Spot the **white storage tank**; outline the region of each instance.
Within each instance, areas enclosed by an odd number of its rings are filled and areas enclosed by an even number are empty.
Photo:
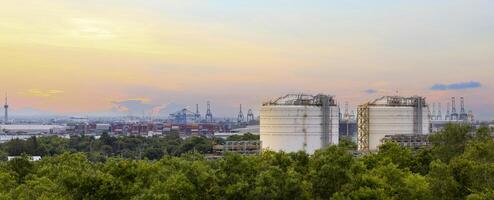
[[[338,144],[339,134],[339,110],[333,97],[326,95],[317,95],[291,94],[263,104],[260,113],[260,139],[262,142],[262,148],[277,151],[293,152],[302,151],[312,154],[316,150],[331,144]]]
[[[358,111],[358,147],[360,151],[374,151],[378,150],[378,146],[382,143],[382,139],[387,135],[398,135],[429,134],[430,125],[429,110],[424,98],[415,96],[411,97],[386,96],[359,106]]]

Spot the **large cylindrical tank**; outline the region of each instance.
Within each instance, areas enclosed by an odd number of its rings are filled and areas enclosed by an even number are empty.
[[[301,151],[305,151],[310,154],[326,145],[337,144],[339,137],[339,111],[336,105],[327,106],[326,114],[322,105],[301,105],[279,104],[270,104],[268,105],[263,105],[260,112],[260,139],[262,142],[262,148],[277,151],[294,152]],[[325,135],[323,131],[327,131]],[[326,115],[326,122],[324,119]],[[324,126],[326,123],[326,129]]]
[[[423,109],[422,112],[421,122],[422,123],[417,123],[415,119],[416,111],[415,107],[405,106],[369,106],[369,150],[377,150],[378,146],[383,142],[381,141],[386,135],[409,134],[429,134],[429,126],[430,122],[428,116],[428,109]],[[422,127],[420,131],[416,126],[420,124]]]
[[[385,96],[375,100],[359,106],[358,111],[358,137],[357,142],[359,151],[374,151],[378,150],[378,146],[382,144],[384,138],[388,135],[405,135],[428,134],[430,133],[430,123],[429,110],[424,98],[417,96],[410,97],[392,96]]]

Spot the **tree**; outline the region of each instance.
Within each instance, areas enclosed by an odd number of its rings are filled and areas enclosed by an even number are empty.
[[[66,199],[58,188],[57,184],[45,177],[37,178],[37,177],[31,180],[27,180],[26,183],[19,186],[14,190],[10,192],[10,199],[27,200],[33,200],[37,199],[42,200],[61,200]]]
[[[156,148],[152,147],[150,148],[146,148],[144,152],[144,157],[151,160],[157,160],[163,157],[164,155],[163,150],[159,148]]]
[[[212,142],[206,138],[204,137],[193,136],[191,137],[186,139],[182,145],[181,150],[182,148],[182,152],[186,152],[195,151],[202,153],[210,153],[212,150]]]
[[[431,199],[431,192],[425,177],[417,174],[414,174],[405,169],[401,169],[396,165],[391,163],[386,165],[380,166],[362,173],[355,174],[352,178],[352,181],[347,184],[343,189],[333,195],[333,199],[350,199],[355,200],[362,199],[401,199],[399,200]]]
[[[430,135],[429,138],[430,142],[433,144],[432,151],[435,158],[447,163],[453,158],[462,154],[468,141],[472,139],[472,133],[471,135],[472,127],[468,125],[464,125],[448,124],[444,129],[437,133]]]
[[[411,167],[413,162],[413,156],[411,150],[407,148],[401,147],[398,143],[392,142],[387,142],[379,146],[379,152],[375,153],[369,154],[363,157],[362,160],[366,165],[368,169],[371,169],[382,165],[386,165],[392,163],[403,169]]]
[[[287,199],[309,199],[310,195],[307,191],[305,187],[307,187],[307,183],[304,182],[301,175],[292,170],[284,171],[278,167],[273,166],[263,171],[256,177],[255,181],[255,185],[253,189],[250,193],[250,199],[280,199],[278,200]]]
[[[29,149],[26,146],[26,142],[17,138],[10,141],[6,144],[6,148],[9,155],[12,156],[19,156],[24,153],[28,153]]]
[[[431,162],[430,171],[428,175],[427,174],[427,179],[430,185],[431,191],[434,191],[431,196],[435,199],[446,200],[450,200],[459,199],[461,196],[459,192],[460,185],[454,178],[452,175],[452,172],[448,165],[438,160]]]
[[[349,170],[354,163],[354,159],[352,155],[346,151],[346,149],[336,146],[331,146],[327,148],[322,150],[316,151],[314,155],[309,164],[309,170],[310,181],[312,185],[312,193],[315,198],[328,199],[335,193],[339,191],[343,185],[349,182],[351,178],[350,170]]]
[[[37,146],[45,155],[41,161],[29,161],[27,155],[12,161],[0,161],[0,199],[119,199],[123,200],[152,199],[229,199],[331,199],[342,200],[397,199],[403,200],[430,199],[494,199],[494,141],[487,129],[481,128],[476,131],[463,127],[454,125],[432,137],[432,147],[415,150],[404,148],[395,143],[384,143],[378,152],[356,157],[346,145],[332,146],[316,151],[314,155],[309,155],[305,152],[290,153],[266,151],[259,155],[251,156],[228,153],[222,158],[214,160],[206,160],[204,154],[209,152],[214,140],[203,137],[191,137],[183,140],[176,135],[147,138],[136,136],[114,138],[105,136],[99,139],[83,136],[67,139],[55,137],[32,138],[26,141],[18,140],[0,144],[0,151],[12,150],[22,154],[30,151]],[[11,145],[19,144],[20,148]]]
[[[484,192],[472,194],[468,195],[466,199],[469,200],[489,200],[494,199],[494,191],[491,189],[486,189]]]
[[[357,144],[350,139],[348,138],[340,138],[338,145],[349,150],[357,150]]]
[[[11,173],[4,171],[0,171],[0,199],[8,199],[9,193],[9,192],[17,186],[17,182],[15,176]]]
[[[17,183],[20,184],[24,182],[25,177],[29,175],[32,171],[34,167],[29,158],[27,155],[23,155],[22,157],[16,158],[8,162],[8,169],[12,171],[17,179]]]
[[[194,186],[187,178],[183,173],[178,172],[178,173],[171,175],[161,186],[161,187],[165,193],[167,198],[165,199],[197,199],[197,194]]]

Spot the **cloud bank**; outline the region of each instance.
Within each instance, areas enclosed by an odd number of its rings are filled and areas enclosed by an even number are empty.
[[[440,91],[449,90],[458,90],[473,89],[482,87],[481,83],[475,81],[471,81],[469,82],[465,82],[446,84],[436,84],[431,87],[431,90],[442,90]]]
[[[126,99],[128,100],[114,101],[112,102],[120,112],[127,112],[131,114],[142,114],[147,112],[157,106],[157,105],[150,104],[145,101],[146,100],[140,99]]]
[[[133,115],[149,114],[154,115],[165,116],[187,107],[184,105],[172,102],[167,104],[156,104],[150,103],[151,100],[144,98],[131,98],[133,99],[116,100],[111,102],[114,106],[113,111],[120,114],[125,113]]]
[[[379,92],[375,89],[368,89],[363,91],[368,94],[373,94]]]
[[[21,93],[27,96],[40,97],[51,97],[64,93],[64,91],[63,90],[53,89],[46,90],[34,89],[30,89],[27,91]]]

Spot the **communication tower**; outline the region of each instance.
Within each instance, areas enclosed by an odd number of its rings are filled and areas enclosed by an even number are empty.
[[[8,98],[6,93],[5,97],[5,101],[4,110],[5,110],[4,117],[4,124],[7,124],[8,122],[8,107],[9,109],[8,102]]]

